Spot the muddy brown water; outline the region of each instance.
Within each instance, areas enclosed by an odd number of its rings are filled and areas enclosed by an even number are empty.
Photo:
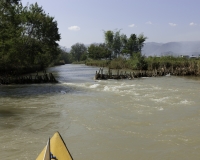
[[[82,65],[65,65],[47,69],[61,82],[57,84],[18,85],[0,86],[0,153],[1,159],[8,160],[34,160],[44,147],[48,139],[58,130],[63,137],[74,160],[120,160],[124,159],[128,160],[137,159],[145,160],[166,159],[174,160],[193,159],[199,159],[200,155],[200,79],[193,77],[173,77],[143,78],[132,80],[117,80],[97,81],[93,80],[95,73],[99,68],[89,67]]]

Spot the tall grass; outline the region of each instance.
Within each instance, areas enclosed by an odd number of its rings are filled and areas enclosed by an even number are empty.
[[[164,57],[149,57],[145,59],[148,65],[148,70],[163,68],[163,67],[166,68],[174,68],[172,69],[181,68],[185,68],[198,69],[198,67],[200,64],[200,59],[189,59],[178,57],[166,56],[162,56]]]
[[[192,74],[199,75],[200,75],[200,59],[189,59],[178,57],[167,56],[159,57],[151,57],[145,58],[144,56],[140,56],[138,57],[131,57],[133,58],[127,60],[121,57],[114,59],[110,61],[106,60],[90,60],[86,62],[86,65],[96,66],[103,67],[108,67],[112,69],[122,69],[141,70],[150,70],[148,71],[157,70],[164,70],[172,73],[173,71],[175,74],[190,75],[194,75]]]
[[[88,60],[84,63],[87,65],[92,66],[105,67],[109,67],[107,66],[111,63],[110,62],[109,60],[95,60],[89,59],[91,60]]]

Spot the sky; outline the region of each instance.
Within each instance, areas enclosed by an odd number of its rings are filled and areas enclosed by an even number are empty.
[[[59,32],[61,35],[61,39],[58,43],[62,46],[69,48],[76,43],[82,43],[86,44],[97,43],[104,43],[104,31],[110,30],[115,31],[119,30],[128,37],[132,34],[137,34],[135,35],[143,34],[148,38],[145,42],[155,42],[162,43],[184,41],[200,41],[200,0],[20,0],[24,6],[36,3],[43,8],[46,13],[55,18],[58,24]]]

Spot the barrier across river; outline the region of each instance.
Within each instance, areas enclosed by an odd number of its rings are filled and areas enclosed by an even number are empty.
[[[38,73],[35,75],[33,75],[29,74],[31,75],[15,76],[10,76],[8,75],[0,77],[0,85],[18,84],[29,84],[46,83],[55,83],[59,82],[57,81],[52,73],[48,73],[47,75],[46,71],[43,75],[38,75]]]

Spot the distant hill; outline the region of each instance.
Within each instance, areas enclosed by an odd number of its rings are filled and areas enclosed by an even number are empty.
[[[168,55],[172,55],[176,56],[181,55],[187,55],[191,56],[192,55],[196,56],[200,55],[200,41],[188,41],[183,42],[175,42],[161,43],[149,42],[145,43],[145,44],[142,50],[142,53],[147,56],[152,56],[157,55],[155,56]]]
[[[200,41],[187,41],[183,42],[173,42],[163,43],[149,42],[145,43],[141,53],[147,56],[152,56],[157,55],[155,56],[170,55],[177,56],[182,55],[186,55],[193,56],[191,55],[198,56],[200,55]],[[63,46],[59,46],[63,49],[68,52],[70,52],[71,48],[67,48]],[[85,44],[86,47],[88,47],[91,45],[89,44]]]

